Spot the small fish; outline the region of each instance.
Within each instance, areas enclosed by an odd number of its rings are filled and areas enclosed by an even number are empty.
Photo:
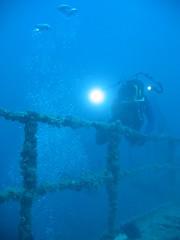
[[[76,8],[71,8],[68,16],[76,15],[78,11]]]
[[[49,31],[53,28],[48,24],[36,24],[34,31],[36,32]]]
[[[65,15],[68,15],[71,9],[68,5],[63,4],[59,6],[58,5],[58,10]]]
[[[58,5],[58,10],[63,14],[68,17],[73,15],[77,14],[78,10],[75,8],[71,8],[69,5],[63,4],[59,6]]]

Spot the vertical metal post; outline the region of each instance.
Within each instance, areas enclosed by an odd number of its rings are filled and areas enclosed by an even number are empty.
[[[117,211],[118,199],[118,186],[120,169],[119,162],[119,151],[120,135],[118,132],[118,127],[115,123],[109,134],[110,136],[108,148],[107,153],[107,170],[109,173],[111,177],[107,180],[106,185],[107,192],[108,194],[109,206],[108,225],[108,233],[106,238],[104,239],[114,239],[115,235],[115,223]]]
[[[21,155],[22,158],[20,164],[21,175],[23,176],[23,183],[24,193],[22,198],[20,202],[20,213],[19,234],[19,240],[31,240],[33,239],[32,230],[32,208],[34,195],[36,190],[37,182],[37,140],[36,136],[37,130],[37,122],[34,121],[30,119],[27,119],[27,120],[24,127],[25,136],[23,148]]]

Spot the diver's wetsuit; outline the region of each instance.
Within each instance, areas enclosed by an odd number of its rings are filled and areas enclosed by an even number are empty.
[[[137,131],[140,131],[142,126],[143,126],[144,120],[144,116],[146,117],[147,121],[146,127],[144,133],[147,134],[152,133],[153,130],[155,125],[155,118],[153,108],[150,102],[146,96],[142,99],[137,101],[125,102],[121,101],[117,98],[114,102],[112,106],[112,117],[109,122],[114,122],[118,120],[120,120],[123,126],[126,126],[133,129]],[[102,145],[106,143],[108,139],[108,135],[107,132],[103,131],[97,131],[96,136],[96,142],[98,145]],[[132,137],[127,137],[127,138],[130,143],[137,144],[143,144],[142,142],[140,143],[139,140]]]

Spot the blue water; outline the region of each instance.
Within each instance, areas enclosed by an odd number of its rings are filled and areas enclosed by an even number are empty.
[[[179,66],[180,56],[180,5],[178,1],[146,0],[117,0],[65,1],[48,0],[24,1],[20,0],[14,1],[0,1],[0,107],[16,111],[34,110],[40,113],[77,116],[89,120],[108,120],[110,116],[110,109],[119,87],[107,89],[105,102],[97,106],[90,103],[88,99],[88,91],[95,86],[106,87],[113,84],[138,72],[146,72],[162,83],[164,90],[163,94],[152,94],[151,98],[157,115],[157,122],[155,133],[162,132],[180,136],[180,117],[179,106],[180,70]],[[33,231],[35,240],[54,240],[65,239],[89,240],[99,235],[106,229],[107,223],[108,204],[104,185],[97,192],[89,194],[85,191],[77,192],[66,191],[47,195],[36,200],[33,210]],[[39,125],[38,136],[38,181],[55,180],[65,176],[72,177],[77,177],[88,171],[97,172],[105,167],[106,146],[97,146],[95,142],[95,130],[77,130],[49,128],[45,125]],[[144,212],[169,200],[171,189],[168,172],[161,170],[151,170],[134,176],[121,182],[119,188],[119,207],[117,219],[117,226],[121,222]],[[0,191],[9,186],[18,188],[22,183],[22,179],[19,173],[20,152],[23,144],[23,126],[14,122],[10,122],[0,119]],[[123,170],[128,168],[151,164],[156,161],[163,164],[167,159],[167,143],[149,143],[142,147],[134,147],[130,150],[126,141],[122,139],[120,150],[120,163]],[[10,202],[0,207],[0,240],[18,240],[19,204]],[[65,16],[56,9],[61,4],[67,4],[78,9],[78,13],[70,17]],[[46,23],[53,28],[49,31],[35,32],[35,24]],[[176,178],[176,193],[179,198],[178,189],[179,179]],[[180,156],[178,150],[175,157],[177,165]]]

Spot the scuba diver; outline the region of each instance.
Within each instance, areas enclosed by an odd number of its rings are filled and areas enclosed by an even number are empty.
[[[163,90],[162,85],[154,80],[152,77],[147,74],[140,72],[121,85],[119,90],[118,95],[114,101],[111,109],[112,115],[111,120],[110,118],[109,123],[114,122],[120,120],[122,125],[130,128],[137,131],[141,131],[143,126],[145,128],[143,131],[144,134],[149,134],[153,132],[155,125],[155,116],[152,104],[148,98],[147,92],[151,91],[155,91],[157,93],[161,93]],[[108,133],[103,130],[98,130],[96,133],[96,142],[98,145],[102,145],[106,143],[108,139]],[[143,145],[144,143],[142,139],[138,139],[132,136],[126,136],[126,139],[132,144]],[[146,91],[143,81],[139,79],[139,76],[144,76],[153,83],[153,87],[149,86]],[[113,86],[113,87],[121,83],[119,82]],[[146,121],[145,120],[146,117]]]

